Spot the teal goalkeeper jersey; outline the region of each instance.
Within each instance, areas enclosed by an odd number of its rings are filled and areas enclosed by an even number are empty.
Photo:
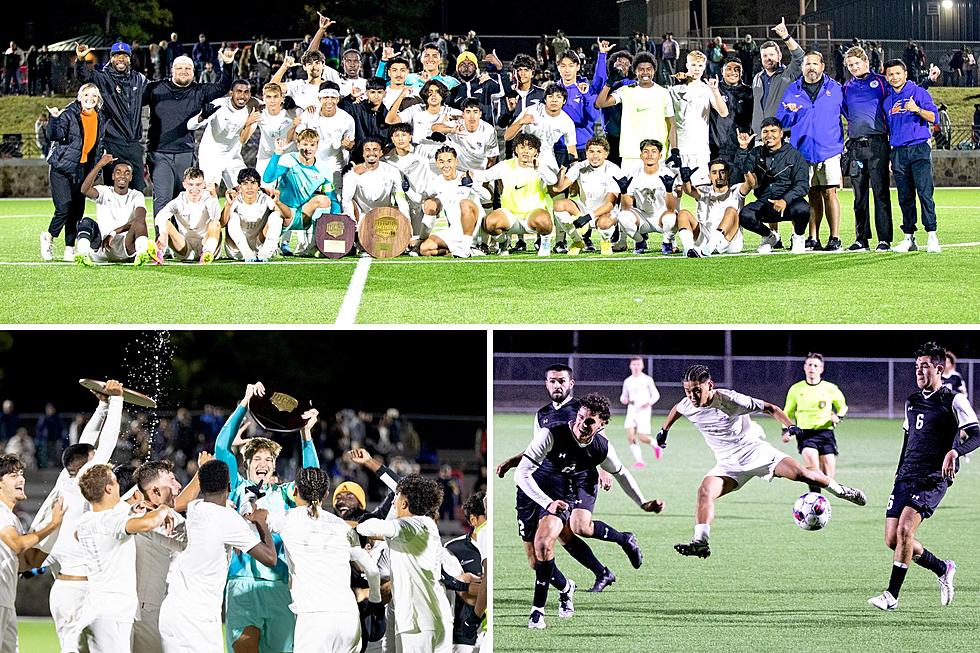
[[[230,471],[231,483],[230,500],[240,509],[249,481],[238,472],[237,458],[230,448],[232,442],[240,427],[247,410],[239,404],[224,425],[217,439],[215,449],[215,457],[228,465]],[[278,559],[275,567],[271,568],[257,561],[245,552],[234,549],[229,565],[228,578],[248,578],[284,583],[288,581],[288,572],[282,540],[277,532],[273,532],[272,537],[277,553]],[[295,482],[265,486],[266,494],[257,501],[257,507],[267,509],[270,514],[270,521],[276,516],[282,517],[287,510],[295,506]],[[303,440],[302,447],[302,467],[319,467],[318,455],[312,440]]]
[[[273,153],[263,175],[263,182],[267,184],[279,182],[280,200],[287,206],[294,209],[300,208],[319,192],[328,196],[331,200],[333,213],[341,213],[341,204],[331,178],[314,165],[305,165],[300,161],[298,153],[291,152],[281,155]]]

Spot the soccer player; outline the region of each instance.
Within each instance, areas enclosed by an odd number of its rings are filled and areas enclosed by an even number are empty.
[[[404,92],[410,97],[418,97],[417,91],[412,87],[406,86],[406,79],[409,73],[409,63],[404,57],[394,56],[391,46],[386,46],[384,50],[376,72],[377,77],[384,77],[387,72],[389,82],[383,103],[387,111],[392,106],[397,98]]]
[[[621,547],[635,569],[642,565],[642,552],[633,533],[620,531],[592,517],[598,490],[598,467],[613,474],[626,494],[646,512],[660,512],[664,504],[656,500],[646,501],[634,478],[623,466],[602,431],[610,418],[609,400],[599,394],[588,394],[581,400],[579,409],[572,421],[562,424],[555,424],[536,432],[517,468],[516,479],[519,486],[537,505],[539,520],[534,540],[536,581],[531,614],[528,627],[532,629],[545,629],[544,614],[549,584],[554,583],[559,587],[559,616],[565,618],[573,616],[574,581],[567,581],[554,564],[554,543],[567,524],[576,535],[614,542]]]
[[[423,256],[451,255],[465,259],[471,255],[475,228],[483,216],[482,201],[490,199],[488,191],[481,198],[480,187],[462,185],[463,174],[457,171],[457,156],[453,147],[446,145],[437,150],[435,160],[441,174],[429,183],[428,190],[431,195],[422,202],[422,228],[426,236],[420,246],[419,253]],[[429,233],[440,214],[444,216],[448,224],[448,228]]]
[[[467,98],[461,105],[462,117],[453,124],[443,124],[437,123],[433,125],[433,132],[440,132],[445,134],[447,142],[456,149],[460,170],[477,170],[490,168],[498,161],[500,154],[496,130],[490,124],[483,120],[483,110],[477,98]]]
[[[388,127],[384,120],[387,113],[383,103],[385,97],[386,87],[385,81],[379,77],[372,77],[366,81],[366,91],[364,97],[355,102],[348,98],[344,98],[338,106],[349,114],[353,118],[355,125],[355,144],[352,155],[352,160],[356,163],[360,163],[361,141],[366,138],[372,137],[387,141],[388,137]]]
[[[637,469],[645,468],[640,445],[637,440],[652,447],[656,459],[660,459],[661,455],[660,447],[654,443],[651,434],[651,417],[652,407],[661,397],[651,376],[644,373],[644,362],[642,357],[634,356],[629,360],[630,376],[624,380],[620,401],[622,405],[627,406],[627,412],[624,424],[631,452],[635,460],[633,467]]]
[[[406,109],[401,109],[402,102],[408,94],[407,87],[402,89],[398,96],[391,105],[385,118],[386,125],[394,125],[405,123],[410,123],[413,128],[413,143],[418,144],[430,138],[435,123],[446,123],[457,118],[461,115],[459,111],[450,107],[445,104],[450,92],[442,82],[435,80],[430,80],[424,84],[418,96],[423,99],[424,104],[414,104]]]
[[[117,161],[110,153],[105,153],[82,182],[81,193],[96,202],[96,219],[82,218],[79,222],[76,240],[75,261],[81,265],[91,265],[96,262],[131,262],[139,267],[150,261],[156,253],[155,244],[149,241],[147,234],[145,199],[143,193],[129,187],[133,177],[133,167],[127,161]],[[114,164],[111,175],[113,186],[95,185],[95,180],[103,168]]]
[[[199,166],[205,174],[205,182],[211,195],[216,197],[223,180],[226,188],[232,188],[239,172],[246,167],[242,154],[242,146],[241,135],[249,115],[246,107],[251,97],[250,83],[242,78],[233,81],[230,96],[213,101],[216,111],[206,118],[199,114],[188,121],[188,129],[204,129],[199,145],[198,152]]]
[[[2,454],[0,458],[0,651],[14,653],[18,652],[18,634],[15,607],[19,570],[32,568],[43,560],[43,552],[32,553],[39,542],[57,530],[61,526],[63,515],[63,500],[59,497],[53,500],[50,513],[51,518],[48,524],[37,530],[24,533],[20,519],[12,512],[17,503],[26,500],[24,470],[25,466],[16,454]]]
[[[250,139],[256,129],[260,132],[259,144],[255,167],[259,174],[263,175],[275,150],[275,139],[286,139],[292,126],[293,118],[283,107],[284,96],[282,88],[279,84],[267,83],[262,90],[262,100],[264,107],[261,112],[253,111],[248,117],[241,133],[240,140],[243,145]],[[286,151],[295,151],[296,147],[294,142],[290,141]]]
[[[486,492],[473,493],[462,506],[463,514],[471,528],[471,532],[453,539],[446,543],[445,548],[459,563],[459,569],[473,576],[482,577],[484,573],[483,555],[476,543],[483,529],[489,532],[485,502]],[[475,617],[474,604],[477,597],[469,591],[455,591],[455,599],[453,603],[454,618],[453,631],[453,653],[472,653],[480,647],[484,633]],[[473,584],[469,584],[469,589],[473,588]]]
[[[225,243],[225,250],[228,258],[250,262],[267,261],[273,257],[283,228],[283,219],[271,192],[260,187],[261,177],[255,168],[246,168],[239,172],[236,187],[227,191],[221,220],[226,226],[228,237]]]
[[[964,395],[968,395],[966,383],[956,369],[956,362],[957,358],[953,352],[947,350],[946,355],[946,363],[942,378],[943,382],[943,386],[948,388],[955,393],[959,393]],[[961,457],[961,462],[970,462],[970,458],[967,454]],[[961,433],[960,438],[965,440],[965,434]]]
[[[504,141],[514,140],[518,133],[534,135],[540,140],[539,165],[556,176],[560,167],[565,167],[577,160],[576,129],[572,119],[562,110],[568,98],[568,91],[558,83],[550,83],[544,88],[545,96],[543,103],[530,106],[504,131]],[[560,143],[565,144],[562,149]]]
[[[550,256],[555,222],[550,212],[552,202],[547,188],[558,180],[555,172],[538,161],[542,145],[539,138],[533,134],[521,133],[514,138],[515,157],[498,163],[488,170],[472,170],[468,172],[475,183],[484,183],[498,180],[502,181],[501,207],[487,215],[482,225],[487,234],[497,236],[501,254],[507,254],[506,244],[511,234],[537,233],[540,237],[539,256]]]
[[[421,90],[428,81],[435,80],[440,82],[450,91],[460,84],[459,80],[451,76],[442,74],[441,68],[443,61],[442,53],[437,44],[433,42],[428,42],[422,46],[419,58],[422,69],[419,73],[410,73],[404,83],[417,91]]]
[[[843,394],[836,385],[822,379],[824,368],[824,357],[818,353],[808,353],[804,363],[805,379],[791,386],[787,394],[784,412],[803,432],[796,435],[798,449],[807,468],[820,471],[832,480],[835,476],[837,447],[834,429],[847,412],[848,408]],[[787,431],[783,436],[783,443],[790,442],[791,436]],[[819,493],[821,488],[811,484],[810,491]]]
[[[344,175],[342,202],[343,212],[359,223],[360,219],[372,209],[382,207],[396,207],[407,219],[412,215],[402,183],[402,176],[398,168],[381,160],[383,146],[380,140],[373,138],[367,138],[362,141],[363,163],[356,165]]]
[[[201,264],[210,264],[217,255],[221,235],[220,208],[216,198],[205,192],[206,184],[204,174],[199,168],[193,167],[186,169],[183,176],[183,191],[166,205],[154,218],[157,236],[155,259],[156,264],[163,264],[164,254],[168,253],[176,259],[187,261],[198,259]]]
[[[674,163],[678,168],[682,165],[697,170],[692,183],[696,186],[708,185],[708,163],[711,158],[709,126],[713,112],[724,118],[728,116],[729,110],[720,92],[717,78],[712,77],[706,82],[702,79],[707,59],[701,51],[693,50],[687,56],[687,72],[679,72],[674,75],[677,82],[668,88],[673,106],[674,122],[671,138],[675,146],[667,163]]]
[[[569,197],[553,200],[556,223],[573,239],[568,254],[577,255],[584,248],[584,240],[579,231],[594,226],[600,233],[600,253],[607,256],[612,254],[612,239],[617,222],[614,210],[619,197],[620,189],[616,181],[622,174],[620,167],[608,160],[610,147],[606,138],[594,136],[588,140],[585,149],[585,160],[572,165],[561,177],[555,187],[555,191],[562,192],[577,183],[574,194]]]
[[[129,505],[120,499],[120,487],[112,468],[106,464],[98,464],[91,467],[79,476],[78,483],[82,495],[91,505],[91,510],[80,517],[76,527],[76,535],[88,563],[88,595],[78,624],[85,627],[84,636],[91,653],[119,653],[131,651],[131,642],[133,623],[139,613],[139,602],[137,594],[136,545],[134,534],[152,531],[164,525],[169,530],[173,524],[173,511],[166,505],[133,517]]]
[[[319,138],[316,156],[316,164],[323,174],[329,178],[333,186],[339,193],[342,187],[343,170],[349,152],[355,145],[355,126],[353,118],[346,112],[338,108],[340,89],[336,82],[326,81],[321,83],[318,95],[320,109],[317,113],[304,112],[298,116],[298,124],[297,131],[313,130],[318,134]]]
[[[571,118],[576,130],[576,141],[578,148],[578,159],[584,159],[586,142],[594,136],[594,125],[599,119],[599,110],[595,108],[595,100],[606,83],[607,53],[613,48],[607,40],[597,40],[598,52],[594,67],[594,74],[591,83],[579,82],[579,73],[582,63],[575,52],[567,50],[557,58],[557,68],[561,82],[567,93],[567,99],[562,109]]]
[[[341,56],[341,65],[339,86],[342,98],[353,97],[358,98],[362,98],[367,90],[367,80],[361,76],[362,68],[362,60],[360,52],[356,49],[351,48],[344,51]]]
[[[683,414],[696,426],[715,455],[717,463],[705,476],[697,492],[694,536],[691,542],[676,544],[674,549],[682,555],[706,558],[710,555],[709,539],[710,527],[715,515],[714,505],[717,499],[739,489],[754,476],[770,480],[777,477],[825,487],[834,495],[861,506],[866,505],[866,497],[860,490],[839,484],[819,471],[805,468],[794,459],[763,440],[764,434],[761,427],[749,418],[750,414],[762,413],[772,416],[784,425],[784,433],[799,437],[801,432],[778,406],[728,389],[716,389],[708,368],[702,364],[688,367],[683,378],[685,398],[672,407],[657,435],[657,444],[665,448],[669,429]]]
[[[725,62],[722,67],[722,79],[718,86],[718,90],[728,108],[728,114],[723,117],[720,113],[713,111],[710,117],[710,151],[712,159],[721,158],[732,163],[739,148],[737,137],[737,131],[750,132],[752,117],[752,88],[742,81],[742,64],[737,60],[732,59]]]
[[[514,81],[505,94],[505,102],[506,108],[501,110],[497,123],[498,127],[506,128],[531,105],[544,102],[544,92],[542,88],[533,84],[534,74],[536,67],[534,59],[526,54],[520,53],[515,56],[511,63]]]
[[[952,483],[959,468],[959,458],[968,454],[980,446],[980,429],[975,411],[965,396],[943,387],[942,378],[946,352],[938,343],[930,342],[919,347],[915,354],[916,383],[919,390],[908,397],[905,404],[904,441],[893,488],[886,507],[885,543],[894,553],[889,586],[882,594],[869,599],[870,604],[882,610],[895,610],[898,606],[899,594],[911,561],[931,571],[938,577],[940,589],[940,604],[946,607],[954,598],[953,578],[956,570],[955,561],[939,559],[916,539],[916,532],[922,521],[932,516]],[[959,435],[962,429],[968,438],[961,443]]]
[[[689,167],[681,167],[680,172],[685,192],[698,202],[695,215],[686,209],[679,210],[677,221],[677,237],[688,257],[710,256],[715,253],[732,254],[741,252],[743,248],[743,235],[739,223],[739,213],[743,208],[745,198],[756,183],[754,173],[745,173],[743,184],[736,186],[730,185],[731,167],[725,159],[714,159],[708,163],[710,186],[696,187],[692,185]]]
[[[434,157],[423,153],[428,149],[432,149],[434,144],[415,146],[413,142],[413,126],[409,123],[400,123],[391,127],[390,136],[393,148],[382,157],[382,162],[393,165],[402,174],[401,187],[406,196],[408,206],[410,213],[406,215],[412,222],[414,239],[424,238],[425,234],[422,224],[422,198],[430,192],[431,180],[434,176],[432,166]]]
[[[358,605],[350,585],[351,571],[350,563],[354,562],[366,575],[369,586],[369,601],[375,612],[383,613],[378,566],[361,546],[357,533],[343,519],[322,509],[324,498],[329,491],[329,477],[322,469],[308,467],[299,470],[296,477],[297,505],[288,511],[278,526],[290,575],[291,610],[296,614],[294,648],[297,652],[308,651],[312,653],[359,653],[361,649],[361,632]]]
[[[246,556],[270,569],[279,565],[276,547],[267,523],[268,511],[258,507],[243,518],[235,509],[228,505],[230,476],[228,464],[216,459],[205,462],[199,471],[201,498],[190,503],[187,509],[186,527],[188,544],[174,559],[170,566],[167,595],[160,609],[160,629],[165,653],[211,652],[224,650],[221,616],[222,597],[229,555]],[[263,650],[288,651],[293,648],[281,648],[278,642]],[[233,618],[229,605],[228,621]],[[255,595],[255,599],[262,602],[262,596]],[[248,650],[235,646],[234,651]],[[255,641],[253,650],[260,650]]]
[[[453,615],[446,596],[439,583],[442,549],[437,525],[430,515],[435,515],[442,500],[442,491],[436,482],[413,473],[398,481],[394,503],[394,518],[385,520],[372,518],[360,523],[355,530],[364,537],[384,536],[390,550],[393,585],[393,599],[397,650],[403,653],[450,653],[452,649],[452,629]]]
[[[673,252],[672,240],[676,229],[679,202],[677,177],[673,172],[661,169],[660,162],[664,146],[659,140],[645,139],[639,145],[642,166],[630,177],[623,178],[620,187],[623,193],[620,199],[621,205],[617,219],[626,236],[635,240],[635,254],[647,253],[647,234],[654,232],[662,234],[662,254],[669,254]]]
[[[280,559],[271,567],[240,549],[236,550],[227,569],[228,580],[225,591],[227,648],[239,651],[292,651],[295,618],[289,607],[288,569],[281,558],[282,549],[280,536],[272,535]],[[256,395],[264,396],[266,391],[262,383],[247,384],[243,398],[221,429],[215,445],[215,457],[236,472],[231,476],[230,499],[240,512],[247,513],[252,507],[267,509],[274,524],[290,508],[294,507],[295,484],[272,482],[281,445],[271,440],[259,437],[248,439],[241,450],[246,472],[243,477],[238,471],[238,461],[231,449],[232,440],[239,431],[251,398]],[[302,415],[306,422],[300,431],[303,467],[320,467],[311,431],[318,412],[312,409]]]
[[[271,78],[270,83],[277,83],[282,87],[285,95],[291,97],[299,110],[315,112],[321,107],[318,98],[320,84],[324,81],[332,81],[339,84],[340,77],[337,71],[327,66],[324,55],[318,50],[312,50],[303,54],[300,61],[306,75],[306,79],[298,79],[287,82],[282,81],[286,71],[296,63],[292,56],[286,55],[281,66]]]

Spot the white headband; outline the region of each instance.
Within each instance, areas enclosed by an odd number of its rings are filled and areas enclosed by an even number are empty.
[[[318,91],[318,98],[334,97],[339,98],[341,93],[336,89],[330,88],[326,88]]]

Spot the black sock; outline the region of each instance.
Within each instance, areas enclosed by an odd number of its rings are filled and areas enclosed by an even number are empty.
[[[914,556],[913,560],[917,565],[930,570],[938,576],[942,576],[946,574],[947,568],[945,561],[936,557],[934,554],[927,549],[923,548],[923,553],[919,556]]]
[[[535,565],[535,573],[536,577],[535,584],[533,602],[532,607],[544,609],[547,599],[549,585],[556,568],[554,559],[546,561],[537,561]]]
[[[888,588],[887,589],[892,596],[897,599],[908,570],[907,566],[894,563],[892,569]]]
[[[605,523],[600,521],[593,521],[593,538],[615,542],[621,545],[626,543],[628,536],[623,533],[618,531]]]
[[[810,492],[821,494],[823,489],[821,486],[813,484],[809,484],[808,483]]]
[[[568,584],[568,580],[567,579],[556,565],[554,560],[552,560],[553,571],[550,580],[551,585],[556,588],[559,592],[564,591]]]
[[[601,576],[605,571],[605,566],[599,561],[590,547],[584,540],[578,537],[575,537],[563,546],[566,551],[572,558],[591,571],[597,577]]]

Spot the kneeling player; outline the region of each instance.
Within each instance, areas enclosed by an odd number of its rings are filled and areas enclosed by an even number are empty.
[[[225,248],[229,258],[249,262],[266,261],[272,257],[277,246],[283,225],[283,218],[270,194],[260,187],[261,177],[255,168],[246,168],[237,175],[238,187],[226,192],[226,202],[222,215],[222,223],[226,226],[228,237]]]
[[[184,190],[164,207],[155,217],[157,240],[155,261],[159,264],[163,264],[163,254],[169,250],[174,258],[185,261],[198,259],[201,264],[211,263],[217,254],[221,237],[220,208],[216,198],[205,192],[205,181],[203,172],[199,168],[191,167],[184,172],[183,179]]]
[[[572,242],[568,253],[575,256],[584,248],[584,239],[580,232],[594,226],[601,234],[600,253],[604,255],[612,255],[611,239],[617,221],[613,212],[620,190],[615,180],[623,174],[618,165],[607,160],[609,153],[609,143],[605,138],[597,136],[590,138],[586,145],[586,160],[573,165],[561,176],[554,190],[561,192],[578,182],[576,196],[567,198],[557,199],[553,202],[556,223],[569,234]]]
[[[411,218],[411,212],[402,182],[402,173],[393,165],[381,160],[383,145],[380,139],[369,137],[361,141],[363,163],[356,165],[344,175],[342,203],[345,213],[359,223],[362,217],[375,208],[396,208],[407,218]]]
[[[557,182],[557,176],[547,168],[539,165],[540,139],[532,134],[520,133],[514,139],[514,158],[498,163],[486,170],[473,170],[468,173],[474,181],[481,184],[498,180],[502,181],[501,207],[491,212],[483,221],[483,227],[488,234],[503,237],[500,242],[502,254],[508,253],[504,246],[510,234],[537,233],[540,237],[539,256],[550,256],[554,227],[554,221],[550,212],[551,200],[547,187]]]
[[[96,202],[96,219],[84,218],[78,222],[75,262],[84,265],[91,265],[95,262],[133,262],[137,267],[151,260],[156,251],[155,245],[148,240],[147,233],[145,198],[142,192],[129,188],[133,174],[133,166],[126,161],[117,162],[112,169],[113,186],[93,185],[104,167],[117,160],[106,152],[83,181],[81,188],[82,194]]]
[[[438,178],[431,180],[428,190],[432,195],[424,200],[422,207],[423,211],[422,226],[424,231],[430,231],[439,213],[445,216],[449,227],[430,233],[421,244],[419,253],[424,256],[440,256],[449,254],[461,258],[465,258],[471,255],[474,231],[478,220],[482,217],[482,199],[479,192],[482,186],[460,184],[466,178],[457,171],[457,158],[455,149],[450,146],[443,146],[437,151],[435,159],[441,174]]]
[[[710,186],[695,187],[691,181],[693,170],[686,167],[679,169],[684,186],[684,191],[698,202],[696,217],[685,209],[679,211],[677,220],[678,236],[683,251],[691,258],[710,256],[714,253],[740,253],[743,248],[743,237],[738,217],[748,193],[754,186],[755,175],[750,172],[745,175],[745,181],[738,187],[730,187],[730,165],[725,160],[715,159],[709,163],[709,174]]]
[[[677,222],[677,210],[679,199],[676,193],[676,176],[668,170],[661,170],[660,162],[663,146],[658,140],[644,139],[640,144],[640,158],[643,165],[637,170],[632,178],[624,178],[624,185],[628,184],[623,191],[618,220],[625,233],[635,241],[635,253],[641,254],[646,252],[647,233],[656,232],[663,235],[662,253],[669,254],[673,252],[671,242]]]
[[[826,488],[834,495],[861,506],[866,505],[866,497],[860,490],[839,484],[819,471],[804,468],[800,463],[763,440],[762,428],[747,417],[754,413],[764,413],[773,417],[784,425],[784,432],[797,436],[801,433],[780,408],[770,403],[726,389],[716,389],[707,366],[695,365],[687,369],[683,381],[685,398],[671,408],[657,437],[658,446],[665,447],[669,428],[682,414],[695,424],[716,456],[716,465],[705,476],[697,492],[694,537],[690,543],[676,544],[674,548],[682,555],[706,558],[710,555],[708,540],[716,499],[739,489],[754,476],[770,481],[775,476]]]

